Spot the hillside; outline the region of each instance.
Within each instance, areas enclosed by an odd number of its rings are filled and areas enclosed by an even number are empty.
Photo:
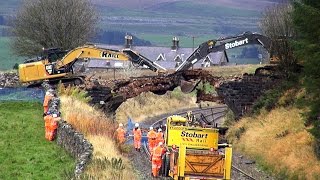
[[[122,1],[110,0],[94,0],[92,1],[99,11],[102,17],[102,21],[99,26],[103,29],[108,30],[118,30],[138,34],[150,33],[161,34],[171,34],[183,36],[187,36],[211,34],[220,35],[232,34],[247,31],[258,31],[257,24],[263,9],[268,6],[272,5],[271,0],[256,1],[252,0],[220,0],[216,1],[202,0],[198,1],[184,0],[161,0],[157,1],[141,0]],[[0,15],[13,15],[17,11],[23,0],[0,1]]]
[[[254,0],[214,0],[216,1],[208,0],[198,0],[197,3],[199,3],[209,5],[213,5],[226,6],[241,9],[262,9],[270,5],[275,2],[283,2],[280,0],[262,0],[258,1]],[[144,0],[135,0],[125,1],[105,0],[94,0],[93,2],[99,5],[103,6],[107,5],[107,6],[119,8],[119,7],[124,8],[128,8],[141,9],[150,8],[164,4],[170,3],[181,2],[183,1],[181,0],[160,0],[156,1]],[[190,0],[184,0],[184,2],[194,2],[196,1]]]

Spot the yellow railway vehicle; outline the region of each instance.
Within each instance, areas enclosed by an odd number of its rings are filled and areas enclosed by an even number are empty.
[[[161,171],[162,176],[169,176],[176,180],[181,179],[189,180],[190,179],[231,179],[231,170],[232,150],[231,145],[225,144],[218,144],[218,140],[219,134],[218,129],[209,127],[200,127],[189,125],[186,118],[181,116],[171,116],[167,118],[167,126],[165,134],[165,139],[168,150],[163,159],[163,163]]]

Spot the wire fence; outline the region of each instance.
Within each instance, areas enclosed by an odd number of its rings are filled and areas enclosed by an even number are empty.
[[[36,101],[43,102],[44,98],[45,92],[42,88],[0,88],[0,102],[3,101]]]

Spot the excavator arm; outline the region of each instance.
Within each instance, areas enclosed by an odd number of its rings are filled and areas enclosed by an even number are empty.
[[[136,52],[130,49],[124,49],[120,51],[118,50],[114,50],[93,46],[82,46],[84,47],[79,47],[73,50],[68,53],[59,61],[57,61],[57,65],[56,68],[59,69],[65,67],[65,68],[69,67],[73,65],[77,59],[89,58],[104,59],[108,60],[108,59],[124,61],[130,61],[135,64],[139,66],[145,66],[149,69],[156,72],[160,70],[166,70],[166,69],[155,63],[147,58]]]
[[[262,46],[268,51],[270,51],[271,47],[271,40],[267,37],[260,34],[248,32],[235,36],[231,36],[224,38],[216,40],[210,40],[199,45],[197,49],[195,49],[193,53],[178,67],[177,66],[176,72],[186,70],[193,66],[196,63],[200,60],[204,58],[209,54],[213,52],[224,52],[226,55],[226,50],[251,44],[257,44]]]
[[[151,70],[157,72],[166,71],[166,69],[158,64],[154,62],[142,55],[130,49],[123,49],[122,51],[130,57],[133,64],[137,64],[139,66],[146,66]]]
[[[166,69],[164,68],[138,53],[130,49],[118,50],[113,50],[100,47],[93,45],[85,45],[74,49],[70,51],[63,51],[63,53],[59,53],[59,49],[52,49],[48,51],[46,55],[42,57],[40,61],[27,62],[19,65],[19,78],[20,82],[33,82],[45,80],[55,81],[58,82],[59,80],[72,81],[74,79],[81,79],[82,78],[77,78],[77,74],[74,74],[73,70],[73,66],[78,60],[83,59],[85,60],[93,58],[94,59],[109,60],[130,61],[134,64],[136,64],[139,66],[145,66],[151,70],[156,71],[161,71]]]

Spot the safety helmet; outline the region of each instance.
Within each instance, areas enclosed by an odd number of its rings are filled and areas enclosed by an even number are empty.
[[[158,132],[161,132],[163,130],[160,128],[159,127]]]
[[[159,144],[157,145],[162,146],[163,144],[163,142],[159,142]]]
[[[139,123],[135,123],[135,127],[139,127]]]
[[[123,124],[121,123],[119,123],[119,127],[123,127]]]
[[[150,130],[153,130],[153,127],[151,125]]]
[[[191,115],[192,113],[192,111],[188,111],[187,114],[187,115]]]

